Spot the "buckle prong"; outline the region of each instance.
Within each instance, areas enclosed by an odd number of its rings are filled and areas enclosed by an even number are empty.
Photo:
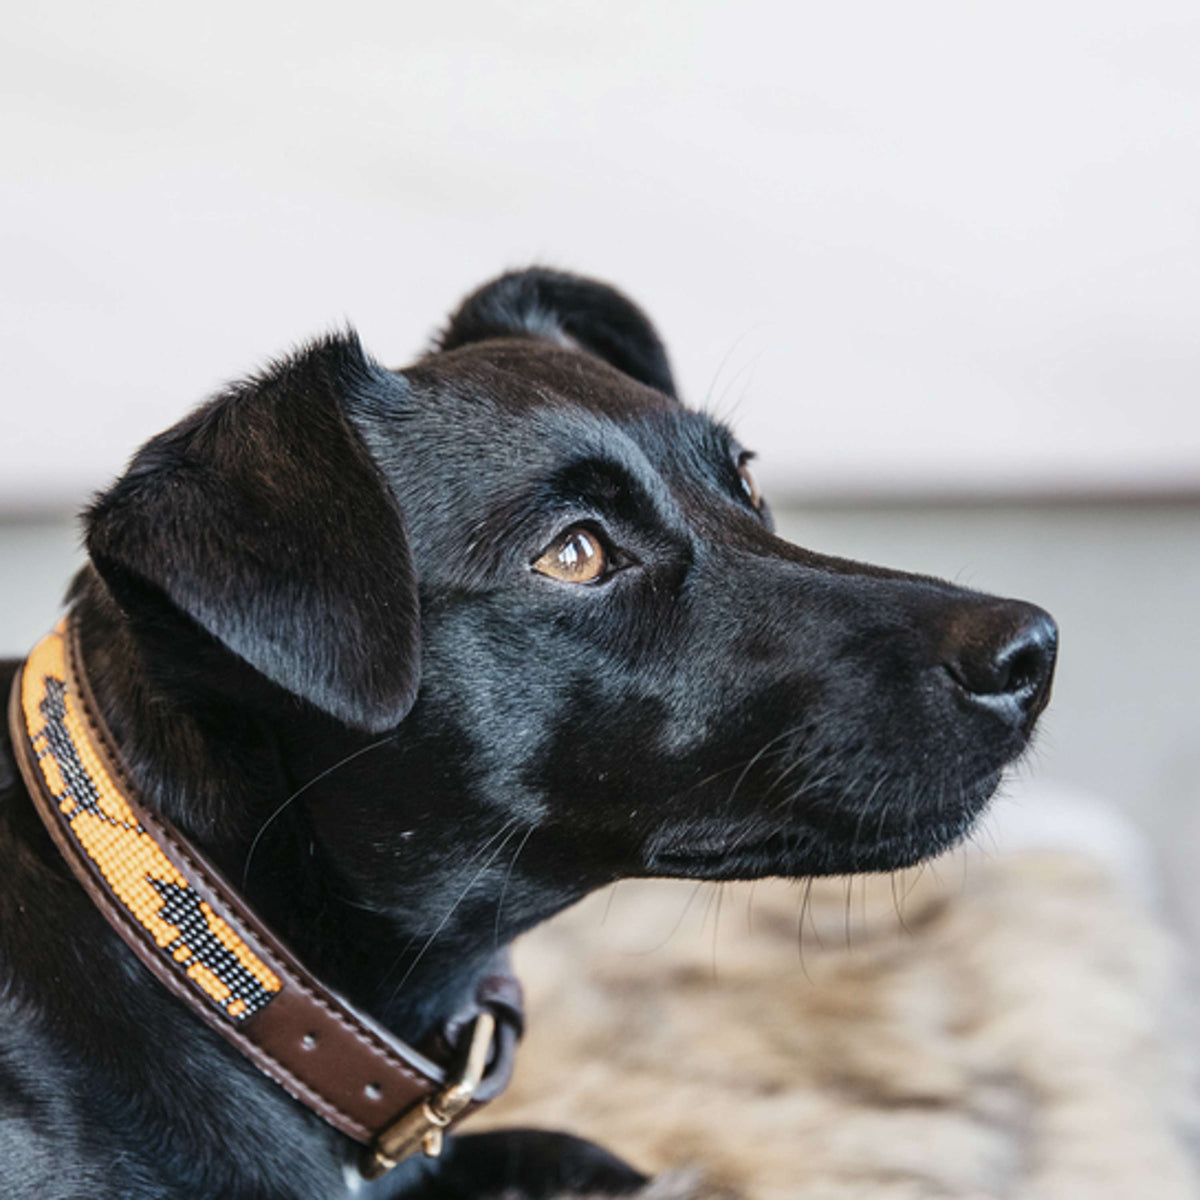
[[[496,1022],[493,1014],[485,1009],[477,1017],[473,1026],[469,1045],[462,1067],[439,1092],[415,1105],[401,1115],[378,1135],[374,1144],[365,1151],[360,1173],[367,1179],[376,1179],[419,1150],[431,1157],[440,1156],[444,1131],[470,1103],[483,1079],[495,1034]]]

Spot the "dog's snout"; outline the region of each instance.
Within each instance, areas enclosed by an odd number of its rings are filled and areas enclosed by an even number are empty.
[[[970,608],[955,621],[943,651],[943,666],[953,680],[973,702],[1001,714],[1028,732],[1048,701],[1057,652],[1058,630],[1052,616],[1036,606],[1013,600]]]

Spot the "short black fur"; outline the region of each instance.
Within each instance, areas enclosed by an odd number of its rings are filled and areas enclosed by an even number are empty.
[[[502,945],[592,890],[623,876],[668,875],[715,879],[892,869],[937,852],[962,837],[1029,736],[1049,693],[1054,627],[1040,610],[916,577],[813,554],[781,541],[741,483],[742,450],[728,430],[678,403],[662,343],[644,315],[611,287],[539,270],[506,276],[467,299],[434,352],[398,374],[371,362],[351,335],[326,338],[219,396],[149,443],[86,516],[90,564],[71,590],[96,697],[145,798],[198,841],[312,970],[405,1038],[420,1043],[461,1006]],[[640,1185],[641,1175],[587,1142],[533,1131],[457,1137],[441,1162],[410,1161],[365,1191],[347,1191],[348,1144],[200,1025],[146,974],[71,879],[18,784],[7,739],[0,754],[0,1161],[6,1196],[48,1198],[458,1197],[549,1196],[564,1185],[615,1196]],[[580,526],[608,550],[611,570],[591,584],[563,583],[531,567],[565,530]]]

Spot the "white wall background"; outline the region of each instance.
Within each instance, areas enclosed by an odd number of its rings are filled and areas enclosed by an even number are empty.
[[[0,31],[0,508],[70,505],[116,472],[133,447],[219,383],[308,334],[349,319],[384,361],[404,362],[460,294],[493,272],[534,259],[598,274],[624,285],[659,319],[690,397],[738,410],[738,427],[763,450],[762,475],[777,496],[863,491],[1067,491],[1200,488],[1200,8],[1193,0],[808,3],[695,0],[274,4],[208,0],[202,5],[66,1],[8,7]]]

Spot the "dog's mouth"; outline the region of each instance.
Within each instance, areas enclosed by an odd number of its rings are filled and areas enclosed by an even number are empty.
[[[1000,779],[999,771],[953,801],[895,817],[883,811],[867,811],[832,823],[815,817],[769,827],[763,820],[689,821],[670,827],[651,841],[646,852],[646,874],[720,880],[750,879],[771,876],[793,877],[898,870],[945,852],[966,837],[986,806]]]

